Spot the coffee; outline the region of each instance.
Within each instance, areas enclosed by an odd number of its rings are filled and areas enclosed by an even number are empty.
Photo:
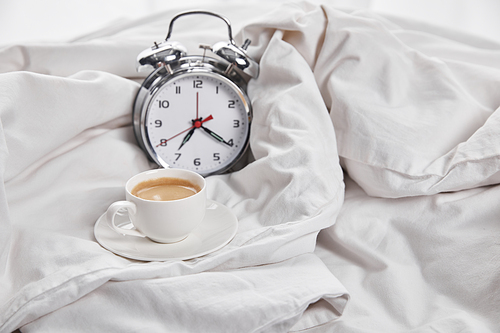
[[[188,180],[179,178],[169,178],[165,177],[163,178],[149,179],[138,184],[132,189],[131,194],[142,199],[156,201],[168,201],[182,199],[193,195],[201,191],[201,188]]]

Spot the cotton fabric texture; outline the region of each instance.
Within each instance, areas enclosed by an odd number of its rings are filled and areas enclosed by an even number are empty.
[[[208,198],[228,206],[239,219],[238,233],[226,247],[203,257],[185,261],[141,262],[117,256],[98,245],[93,234],[93,225],[111,203],[124,198],[124,184],[132,175],[155,167],[137,145],[130,122],[134,97],[145,74],[135,72],[136,55],[166,33],[168,23],[177,10],[127,24],[114,26],[67,43],[15,45],[0,49],[0,217],[0,331],[60,332],[286,332],[290,331],[387,332],[463,331],[492,333],[499,329],[500,246],[499,164],[500,46],[492,42],[410,22],[387,19],[369,11],[354,12],[306,3],[284,5],[276,10],[260,1],[257,6],[231,5],[207,7],[231,19],[239,46],[247,37],[253,41],[247,52],[260,62],[260,77],[250,82],[248,91],[254,110],[250,146],[254,159],[236,173],[207,177]],[[212,43],[227,39],[227,31],[219,20],[199,20],[195,24],[180,20],[174,38],[196,53],[199,42]]]

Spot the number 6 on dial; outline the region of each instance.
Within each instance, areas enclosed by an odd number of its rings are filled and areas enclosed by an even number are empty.
[[[252,110],[250,101],[246,94],[247,81],[258,76],[258,64],[246,54],[246,49],[251,42],[247,40],[241,47],[237,46],[232,38],[231,25],[227,19],[215,13],[203,11],[191,11],[178,14],[171,21],[166,40],[142,52],[138,57],[139,65],[154,68],[140,88],[135,99],[133,115],[134,133],[139,144],[152,160],[162,167],[184,168],[195,171],[205,176],[224,172],[230,169],[244,154],[248,146],[252,116]],[[212,46],[202,45],[204,52],[211,50],[216,57],[188,55],[185,48],[179,43],[169,41],[175,20],[183,16],[195,14],[211,15],[219,18],[225,22],[228,28],[229,42],[219,42]]]

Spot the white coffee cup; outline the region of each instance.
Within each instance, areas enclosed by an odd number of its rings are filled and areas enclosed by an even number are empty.
[[[106,213],[107,222],[112,229],[121,234],[143,237],[147,237],[155,242],[164,243],[174,243],[184,239],[200,224],[204,217],[206,209],[206,181],[201,175],[188,170],[167,168],[151,170],[138,174],[129,179],[125,185],[126,195],[126,201],[117,201],[110,205]],[[147,200],[133,195],[132,191],[138,184],[159,178],[174,178],[187,180],[198,187],[199,191],[193,195],[180,199],[164,201]],[[135,229],[125,229],[115,224],[115,217],[118,211],[126,210]]]

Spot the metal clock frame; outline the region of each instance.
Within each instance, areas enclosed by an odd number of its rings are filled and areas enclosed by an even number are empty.
[[[171,21],[165,41],[159,44],[155,42],[152,47],[143,51],[138,57],[139,66],[148,66],[155,69],[146,79],[141,86],[134,101],[133,116],[133,127],[135,136],[141,148],[148,153],[148,157],[159,165],[167,168],[171,166],[162,159],[155,151],[149,139],[148,132],[148,126],[146,122],[152,101],[163,86],[172,80],[180,76],[193,73],[202,75],[211,76],[226,83],[237,92],[244,105],[248,120],[248,132],[243,146],[238,154],[227,166],[210,173],[198,172],[205,176],[226,172],[238,162],[248,149],[249,137],[252,120],[252,109],[250,101],[246,93],[247,84],[250,79],[258,77],[259,73],[259,66],[253,59],[246,54],[246,49],[251,41],[247,39],[240,48],[233,41],[231,25],[228,19],[216,13],[198,10],[178,13]],[[205,51],[209,49],[221,59],[216,59],[206,56],[189,56],[185,47],[181,43],[169,41],[173,28],[174,22],[181,16],[200,14],[213,16],[219,18],[227,24],[229,42],[218,42],[212,46],[200,45]]]
[[[251,104],[245,91],[246,83],[245,79],[236,72],[231,72],[231,80],[227,77],[229,73],[225,74],[226,67],[220,62],[215,59],[204,56],[188,56],[171,65],[169,69],[163,66],[154,71],[143,83],[136,97],[133,114],[133,128],[136,139],[142,149],[146,151],[151,159],[160,166],[167,168],[172,167],[159,156],[153,147],[149,139],[148,132],[148,127],[146,120],[148,117],[151,104],[162,87],[170,81],[187,74],[211,76],[228,84],[236,92],[243,103],[248,120],[248,131],[250,131],[253,116]],[[225,167],[213,172],[208,173],[198,172],[206,177],[210,175],[223,173],[227,171],[240,160],[248,148],[249,142],[249,135],[247,135],[243,146],[232,162]]]

